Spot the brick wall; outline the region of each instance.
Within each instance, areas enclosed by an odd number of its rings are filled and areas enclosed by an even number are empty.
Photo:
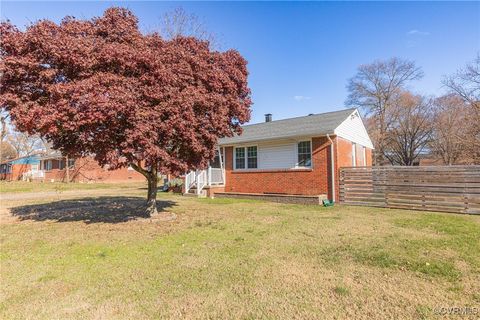
[[[348,167],[352,166],[352,142],[342,138],[336,137],[334,141],[335,155],[335,166],[336,170],[335,175],[335,201],[338,202],[339,200],[339,181],[340,177],[339,172],[339,168],[344,167]],[[329,194],[329,198],[331,199],[333,195]]]
[[[366,166],[372,166],[372,149],[368,148],[366,150]]]
[[[321,204],[324,199],[323,195],[271,195],[263,194],[241,193],[236,193],[232,192],[228,193],[224,192],[215,192],[215,198],[227,198],[248,199],[266,201],[282,203],[294,204],[311,205],[317,205]]]
[[[356,153],[356,166],[364,166],[364,155],[363,146],[358,144],[355,145]]]
[[[266,193],[313,195],[327,194],[329,191],[328,182],[328,174],[330,166],[330,153],[329,142],[327,138],[312,138],[312,169],[291,169],[269,170],[245,170],[233,171],[233,147],[226,147],[225,154],[226,183],[225,190],[227,192]]]
[[[127,168],[123,168],[111,171],[101,167],[98,164],[94,159],[86,157],[84,158],[76,159],[74,167],[69,170],[70,180],[77,182],[115,182],[138,181],[145,181],[144,176],[134,170],[130,170]],[[59,160],[52,160],[52,170],[46,171],[45,174],[45,181],[66,181],[66,169],[59,169]]]
[[[305,195],[316,195],[327,194],[329,199],[333,197],[331,186],[331,166],[330,143],[326,137],[312,139],[312,169],[302,169],[256,170],[233,170],[233,147],[227,147],[225,150],[225,158],[226,180],[225,192],[254,193],[271,193]],[[339,201],[339,168],[352,166],[352,142],[348,140],[338,137],[334,137],[335,184],[336,188],[335,201]],[[363,146],[357,145],[357,151],[356,164],[371,166],[372,162],[372,150],[367,147],[365,151],[366,164],[363,163]]]
[[[335,201],[339,201],[339,190],[340,168],[343,167],[352,167],[352,142],[348,140],[344,139],[340,137],[336,137],[334,141],[335,143],[335,162],[336,172],[335,176],[336,194]],[[372,149],[366,147],[365,154],[365,159],[367,163],[363,164],[363,147],[358,145],[357,144],[356,153],[356,166],[372,166]],[[332,196],[329,194],[329,198]]]
[[[27,171],[31,170],[31,165],[29,164],[13,164],[11,167],[11,171],[10,173],[6,173],[0,174],[0,180],[12,181],[21,180],[23,173],[27,172]]]

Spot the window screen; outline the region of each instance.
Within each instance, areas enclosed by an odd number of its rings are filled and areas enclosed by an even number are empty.
[[[235,168],[238,169],[244,169],[245,167],[245,148],[235,148]]]
[[[310,141],[303,141],[298,143],[298,166],[301,167],[311,167],[311,145]]]
[[[257,168],[257,147],[255,146],[250,146],[252,147],[247,147],[247,164],[248,168]]]

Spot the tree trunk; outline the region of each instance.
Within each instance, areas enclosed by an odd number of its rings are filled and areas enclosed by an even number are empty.
[[[65,157],[66,165],[65,163],[66,173],[66,183],[69,183],[70,181],[69,166],[69,160],[68,156]]]
[[[148,185],[147,202],[147,207],[144,216],[149,217],[154,214],[158,213],[156,205],[157,187],[158,183],[157,172],[157,168],[152,168],[148,170],[143,169],[140,164],[130,163],[132,168],[146,177]]]
[[[147,205],[146,216],[149,217],[154,214],[157,214],[156,198],[157,194],[157,187],[158,181],[157,176],[155,170],[154,172],[150,172],[147,176],[148,186]]]

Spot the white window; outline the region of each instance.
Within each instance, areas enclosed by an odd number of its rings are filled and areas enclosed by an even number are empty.
[[[52,160],[47,160],[45,163],[45,169],[48,171],[52,170]]]
[[[234,155],[235,157],[235,169],[243,169],[247,168],[250,169],[254,169],[258,168],[258,159],[257,146],[250,146],[246,147],[235,147]]]
[[[241,147],[243,148],[235,148],[235,169],[245,169],[245,148]]]
[[[257,168],[257,147],[255,146],[249,146],[251,147],[247,147],[247,168],[252,169]]]
[[[70,168],[74,167],[75,161],[75,159],[68,159],[68,167]]]
[[[352,143],[352,166],[356,166],[356,143]]]
[[[297,167],[311,167],[311,160],[312,156],[311,151],[311,141],[302,141],[297,143]]]

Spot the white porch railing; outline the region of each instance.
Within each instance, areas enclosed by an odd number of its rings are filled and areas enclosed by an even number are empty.
[[[206,186],[219,185],[223,185],[225,180],[224,179],[225,175],[223,169],[219,168],[213,168],[209,167],[209,168],[205,170],[201,170],[191,171],[185,175],[185,193],[188,193],[192,188],[196,187],[196,194],[200,195],[202,191]]]
[[[217,151],[216,158],[218,155],[218,161],[220,165],[220,168],[214,168],[210,166],[205,170],[201,170],[191,171],[185,175],[185,182],[184,180],[185,188],[185,193],[189,193],[190,190],[195,187],[196,189],[196,194],[200,195],[202,191],[205,186],[220,185],[225,185],[225,172],[223,162],[223,156],[221,148],[217,147]]]
[[[45,171],[43,170],[31,170],[22,174],[22,180],[25,181],[31,179],[37,179],[44,178],[45,176]]]
[[[224,174],[223,169],[219,168],[211,168],[210,166],[208,175],[209,179],[209,185],[223,185],[224,183]]]
[[[207,185],[208,181],[206,170],[197,170],[196,177],[196,191],[197,195],[200,195],[203,188]]]
[[[185,180],[185,193],[188,193],[191,188],[196,184],[196,172],[194,171],[192,171],[187,174],[186,173]]]

